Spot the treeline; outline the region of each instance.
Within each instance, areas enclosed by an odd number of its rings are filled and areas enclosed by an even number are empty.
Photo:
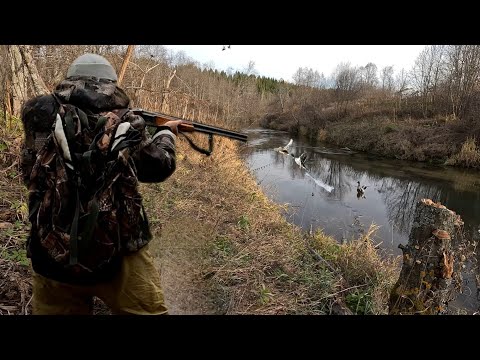
[[[379,69],[373,62],[359,67],[346,63],[339,64],[333,74],[327,78],[312,69],[300,68],[293,76],[296,85],[295,94],[289,97],[295,99],[286,106],[282,103],[279,112],[293,111],[289,125],[291,131],[299,131],[295,118],[302,118],[305,126],[315,129],[314,123],[321,127],[324,123],[321,119],[333,121],[351,116],[363,116],[367,114],[386,115],[394,118],[407,116],[415,119],[437,117],[442,117],[448,120],[459,119],[475,122],[479,111],[480,45],[436,45],[425,47],[416,60],[413,68],[409,70],[401,69],[396,74],[392,65]],[[264,124],[268,124],[268,118],[264,118]]]
[[[175,115],[215,124],[220,123],[238,128],[253,125],[265,114],[269,105],[280,91],[281,87],[289,86],[283,81],[255,75],[254,62],[249,63],[243,71],[229,72],[215,70],[208,64],[201,64],[188,57],[182,52],[172,52],[161,46],[136,46],[134,53],[129,62],[122,85],[132,99],[132,106],[161,111]],[[76,57],[86,52],[92,52],[105,56],[119,73],[126,50],[126,46],[95,45],[89,46],[70,45],[66,46],[49,45],[24,46],[0,46],[0,62],[5,65],[0,69],[0,96],[3,113],[18,116],[23,102],[30,97],[50,91],[63,79],[69,66]]]
[[[191,59],[182,52],[172,52],[161,46],[137,46],[133,57],[129,65],[123,85],[138,105],[147,105],[156,109],[171,100],[174,110],[191,115],[207,113],[238,122],[256,120],[265,113],[290,112],[300,116],[302,110],[309,112],[313,106],[317,117],[333,107],[337,118],[343,117],[350,112],[361,112],[367,108],[377,108],[381,105],[397,116],[405,114],[416,118],[438,116],[475,120],[478,112],[480,64],[480,45],[436,45],[424,47],[411,70],[400,69],[394,77],[393,65],[379,69],[372,63],[358,67],[345,63],[339,64],[334,73],[328,77],[308,68],[299,68],[293,76],[294,83],[255,75],[254,63],[249,63],[244,70],[231,73],[214,70],[207,64],[201,64]],[[4,65],[0,71],[0,92],[5,110],[15,113],[18,108],[18,101],[35,94],[44,86],[49,90],[62,79],[71,62],[79,55],[87,51],[105,55],[118,71],[121,65],[126,47],[102,45],[34,46],[13,46],[0,46],[0,60]]]
[[[299,68],[293,75],[293,83],[257,75],[252,61],[239,71],[216,71],[212,65],[198,63],[181,52],[168,51],[164,46],[136,46],[121,86],[131,95],[132,105],[238,129],[256,126],[278,129],[362,150],[376,151],[381,154],[404,159],[425,160],[436,158],[443,161],[459,152],[462,144],[469,140],[469,149],[476,153],[475,139],[480,138],[479,101],[480,45],[435,45],[425,47],[418,57],[412,69],[394,69],[392,65],[379,69],[373,62],[362,66],[353,66],[349,63],[340,63],[333,73],[327,76],[311,68]],[[0,62],[5,65],[0,69],[0,96],[3,113],[18,116],[21,104],[29,97],[50,91],[64,76],[71,62],[82,53],[91,52],[105,56],[119,72],[127,46],[110,45],[28,46],[0,46]],[[430,142],[428,151],[418,150],[423,142]],[[389,146],[396,138],[401,138],[401,145]]]

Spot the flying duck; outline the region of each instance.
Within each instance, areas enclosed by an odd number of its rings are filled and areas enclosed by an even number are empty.
[[[294,157],[296,163],[301,167],[305,169],[305,163],[307,156],[307,154],[305,153],[303,153],[297,158]]]
[[[283,147],[275,148],[274,150],[281,152],[285,154],[290,154],[288,150],[288,149],[293,143],[293,139],[290,139],[289,143]]]

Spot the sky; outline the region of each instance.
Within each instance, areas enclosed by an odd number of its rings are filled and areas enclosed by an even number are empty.
[[[255,69],[258,75],[293,81],[292,76],[299,67],[307,67],[322,73],[327,77],[331,75],[337,65],[343,62],[349,62],[353,66],[363,66],[372,61],[379,70],[386,66],[394,65],[395,74],[402,69],[410,70],[419,54],[426,45],[234,45],[222,51],[223,45],[165,45],[165,48],[175,51],[183,51],[188,56],[201,64],[213,63],[215,68],[219,70],[245,70],[251,60],[255,63]]]

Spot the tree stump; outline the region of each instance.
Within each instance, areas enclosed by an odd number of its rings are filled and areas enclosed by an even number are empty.
[[[458,282],[461,278],[460,272],[465,258],[455,246],[462,241],[462,230],[463,222],[459,215],[444,206],[429,199],[421,199],[417,205],[415,212],[414,219],[407,246],[399,245],[403,253],[403,265],[399,278],[390,295],[389,314],[446,314],[449,301],[454,299]]]

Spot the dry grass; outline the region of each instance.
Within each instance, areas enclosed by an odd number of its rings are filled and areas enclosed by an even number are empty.
[[[480,168],[480,149],[477,149],[475,139],[476,138],[470,137],[463,144],[460,151],[456,154],[452,156],[446,161],[446,165],[450,165],[467,167],[472,168]]]
[[[371,153],[387,157],[405,160],[426,161],[442,164],[446,159],[454,154],[460,146],[463,136],[455,124],[443,125],[431,120],[418,120],[408,119],[398,120],[394,122],[384,116],[376,118],[352,119],[332,123],[327,126],[327,141],[340,146],[346,146],[352,149]]]
[[[31,313],[31,287],[29,269],[29,263],[26,257],[25,242],[28,231],[27,217],[28,213],[26,201],[26,190],[23,185],[19,165],[19,159],[22,130],[21,123],[18,119],[12,118],[7,121],[0,116],[0,251],[0,314],[26,314]]]
[[[398,278],[400,269],[400,257],[385,256],[371,240],[378,227],[372,224],[369,229],[359,238],[341,245],[337,243],[334,239],[327,237],[320,233],[315,236],[318,251],[335,266],[336,266],[344,281],[344,287],[350,289],[345,295],[347,305],[356,313],[363,314],[388,314],[388,301],[390,291]]]
[[[320,129],[318,132],[317,139],[322,142],[326,141],[327,137],[327,131],[324,129]]]
[[[388,286],[398,269],[394,263],[382,261],[377,251],[366,238],[358,240],[358,245],[338,245],[334,240],[319,233],[315,237],[316,246],[311,246],[311,238],[286,221],[281,214],[281,207],[268,200],[246,169],[233,143],[227,140],[217,139],[215,153],[207,159],[180,143],[177,172],[162,185],[148,185],[144,190],[149,213],[155,215],[154,224],[162,223],[161,236],[152,247],[159,258],[164,284],[166,300],[173,313],[270,314],[331,314],[335,305],[354,297],[355,290],[360,290],[359,294],[369,294],[372,299],[364,313],[385,313]],[[337,258],[337,248],[341,255]],[[327,259],[328,265],[321,258]]]
[[[211,157],[203,157],[181,143],[179,148],[178,167],[172,178],[160,185],[149,185],[145,195],[150,213],[155,213],[163,224],[162,235],[157,247],[163,274],[172,274],[164,278],[167,301],[171,294],[198,292],[197,286],[203,287],[203,293],[196,296],[197,306],[204,306],[200,303],[207,298],[212,298],[211,312],[230,313],[258,312],[258,307],[273,313],[284,307],[272,300],[265,274],[282,266],[283,258],[294,258],[295,248],[285,240],[291,238],[292,228],[283,222],[277,207],[270,203],[260,191],[237,154],[235,144],[228,140],[216,139],[216,149]],[[180,276],[170,269],[171,265],[180,272]],[[183,251],[182,256],[175,255]]]

